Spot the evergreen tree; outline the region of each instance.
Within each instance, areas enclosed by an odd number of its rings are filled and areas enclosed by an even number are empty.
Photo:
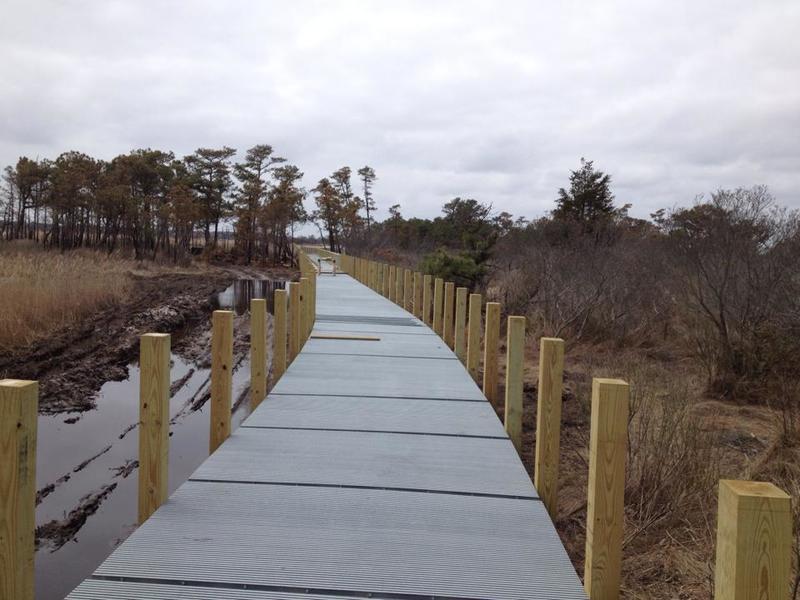
[[[591,230],[598,221],[612,215],[615,210],[613,203],[614,197],[610,189],[611,179],[609,175],[594,169],[593,162],[581,158],[581,167],[570,175],[570,191],[560,188],[558,193],[557,208],[552,212],[555,218],[581,223],[585,231]]]

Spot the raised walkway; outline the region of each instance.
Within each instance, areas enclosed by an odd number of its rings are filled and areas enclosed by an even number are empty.
[[[579,600],[586,596],[547,513],[493,409],[450,349],[418,319],[347,275],[319,275],[315,332],[264,402],[198,470],[82,584],[68,596],[68,600],[327,600],[335,598]]]

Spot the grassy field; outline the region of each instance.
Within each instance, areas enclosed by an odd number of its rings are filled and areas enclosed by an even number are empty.
[[[0,244],[0,352],[9,353],[28,346],[53,331],[73,324],[94,311],[123,301],[130,288],[130,273],[138,268],[136,262],[120,259],[110,259],[106,254],[83,251],[68,253],[46,252],[27,244]]]

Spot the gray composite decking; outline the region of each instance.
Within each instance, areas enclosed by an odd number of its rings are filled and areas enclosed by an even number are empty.
[[[67,597],[71,600],[330,600],[334,598],[585,600],[583,589],[541,501],[494,411],[453,353],[429,328],[397,306],[346,275],[329,275],[319,275],[315,333],[364,333],[380,341],[310,339],[265,401],[153,516],[116,549],[94,574]]]

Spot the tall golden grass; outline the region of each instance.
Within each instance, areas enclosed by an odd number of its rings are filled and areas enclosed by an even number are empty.
[[[110,306],[123,300],[130,290],[130,273],[136,266],[132,261],[110,258],[105,254],[86,251],[78,251],[66,254],[42,251],[26,244],[0,244],[0,353],[14,352],[53,332],[76,323],[98,309]]]

